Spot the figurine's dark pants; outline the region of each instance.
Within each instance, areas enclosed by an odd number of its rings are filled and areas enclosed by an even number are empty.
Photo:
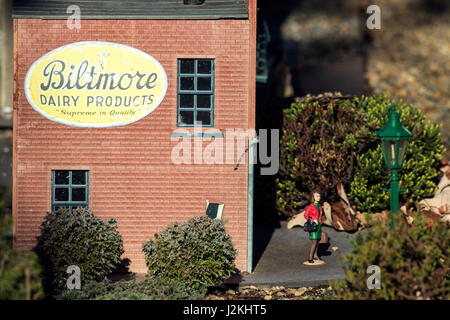
[[[312,243],[309,256],[309,260],[311,260],[315,257],[313,256],[317,256],[317,252],[318,248],[319,239],[315,240],[312,240]]]

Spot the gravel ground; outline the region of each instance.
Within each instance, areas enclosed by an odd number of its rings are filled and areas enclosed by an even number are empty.
[[[233,290],[229,285],[224,285],[210,288],[203,300],[326,300],[333,299],[331,286],[312,286],[296,288],[291,288],[280,286],[256,286],[252,285],[248,286],[243,286]],[[126,274],[116,274],[110,277],[110,280],[115,281],[123,280],[130,281],[135,281],[138,283],[145,281],[148,277],[144,274],[136,274],[128,273]]]
[[[281,286],[267,287],[246,286],[236,290],[224,288],[217,288],[210,290],[204,300],[326,300],[333,299],[330,286],[314,287],[286,288]]]

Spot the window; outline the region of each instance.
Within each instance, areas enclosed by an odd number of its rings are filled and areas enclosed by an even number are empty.
[[[206,1],[204,0],[184,0],[183,3],[185,5],[200,5],[204,3]]]
[[[270,35],[267,22],[266,20],[263,20],[263,24],[258,24],[257,44],[256,53],[256,83],[262,83],[266,84],[268,82],[269,72],[268,49],[268,45],[270,41]]]
[[[88,207],[89,191],[89,171],[76,170],[72,171],[68,170],[52,170],[52,210],[56,210],[61,207],[68,207],[71,213],[75,207]]]
[[[177,123],[179,127],[192,127],[196,126],[209,127],[214,127],[214,60],[210,59],[178,59],[178,93],[177,112],[178,118]]]

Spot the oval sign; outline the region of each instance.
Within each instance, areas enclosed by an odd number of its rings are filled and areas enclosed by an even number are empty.
[[[115,43],[90,41],[73,43],[56,49],[46,54],[33,63],[26,76],[25,83],[25,89],[27,100],[38,113],[50,120],[70,126],[96,128],[122,126],[138,121],[154,111],[164,98],[167,90],[167,76],[161,64],[151,56],[135,48]]]

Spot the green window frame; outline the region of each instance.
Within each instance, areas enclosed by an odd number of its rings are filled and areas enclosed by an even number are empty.
[[[52,170],[52,212],[61,207],[68,207],[70,212],[77,207],[89,207],[89,171],[85,170]]]
[[[177,81],[178,85],[177,94],[177,127],[214,127],[214,59],[178,59],[178,76]]]

